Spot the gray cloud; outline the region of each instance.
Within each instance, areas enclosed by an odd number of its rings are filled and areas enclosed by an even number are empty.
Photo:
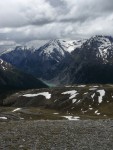
[[[4,40],[7,39],[17,41],[25,41],[37,39],[42,40],[52,39],[59,38],[66,38],[73,39],[80,38],[80,37],[84,38],[97,34],[113,35],[113,29],[112,31],[113,21],[113,4],[112,0],[78,0],[80,1],[72,0],[33,0],[3,0],[5,1],[0,1],[0,8],[1,6],[0,13],[0,40]]]

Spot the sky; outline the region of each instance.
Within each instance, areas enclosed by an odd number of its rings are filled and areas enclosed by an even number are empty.
[[[18,42],[26,42],[32,40],[40,40],[61,39],[73,39],[88,38],[94,35],[109,35],[113,36],[113,0],[0,0],[0,41],[6,40]]]

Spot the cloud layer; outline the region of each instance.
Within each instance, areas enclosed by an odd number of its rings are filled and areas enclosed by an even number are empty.
[[[97,34],[112,35],[113,37],[113,1],[111,0],[56,0],[9,0],[1,0],[0,3],[1,8],[0,11],[0,40],[5,40],[7,39],[17,41],[27,41],[36,39],[43,40],[49,39],[64,38],[74,39],[79,38],[86,38],[93,35]]]

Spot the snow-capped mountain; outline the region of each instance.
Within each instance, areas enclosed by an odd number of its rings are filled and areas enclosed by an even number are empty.
[[[29,46],[18,46],[14,49],[10,50],[8,50],[2,53],[1,58],[15,66],[20,69],[37,77],[47,79],[51,79],[53,75],[57,65],[66,57],[68,57],[73,50],[81,46],[85,41],[79,40],[72,41],[60,40],[52,40],[40,47],[38,46],[36,49],[36,41],[31,42],[27,45]],[[33,44],[33,43],[35,43],[34,47]],[[40,46],[42,44],[41,42]]]
[[[94,36],[89,39],[84,43],[83,43],[81,47],[72,52],[72,55],[71,59],[66,58],[60,65],[61,66],[59,76],[56,77],[55,81],[58,81],[63,84],[78,83],[113,83],[113,38],[109,36]]]
[[[15,66],[20,69],[35,76],[36,77],[44,79],[53,81],[53,80],[61,82],[62,84],[71,83],[113,83],[113,38],[109,36],[94,36],[86,40],[66,41],[68,40],[52,40],[48,42],[39,48],[28,47],[26,46],[19,46],[17,47],[13,50],[2,53],[1,58]]]
[[[35,88],[47,87],[44,83],[37,79],[33,77],[33,76],[26,73],[24,73],[15,68],[10,64],[6,62],[1,59],[0,60],[0,90],[8,89],[12,90],[10,89],[20,89]]]
[[[91,54],[95,53],[96,55],[97,60],[99,59],[100,61],[100,58],[103,62],[104,63],[108,63],[106,62],[110,63],[110,59],[113,58],[113,37],[107,36],[95,36],[93,37],[88,40],[87,41],[82,47],[85,49],[85,48],[90,51],[91,49]]]
[[[85,43],[86,40],[85,39],[83,40],[58,40],[58,41],[64,50],[70,52],[70,53],[76,49],[81,47],[83,43]]]

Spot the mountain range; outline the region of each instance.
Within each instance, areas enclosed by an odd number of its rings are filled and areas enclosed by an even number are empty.
[[[38,78],[40,78],[48,80],[52,78],[55,70],[56,70],[57,66],[64,58],[69,57],[70,53],[71,52],[76,48],[80,47],[84,41],[80,40],[73,41],[55,40],[51,40],[42,46],[38,48],[30,47],[28,43],[28,47],[26,46],[18,46],[14,49],[6,51],[1,54],[1,58],[6,61],[10,63],[19,69],[33,75],[34,76]],[[32,45],[31,43],[30,45]]]
[[[109,36],[104,36],[98,35],[84,40],[75,40],[71,41],[65,40],[54,40],[48,41],[42,45],[38,47],[33,47],[32,41],[27,47],[27,43],[25,46],[18,46],[13,49],[12,49],[2,52],[0,57],[7,62],[12,63],[10,64],[21,70],[43,80],[47,80],[58,85],[68,84],[83,83],[113,83],[113,37]]]

